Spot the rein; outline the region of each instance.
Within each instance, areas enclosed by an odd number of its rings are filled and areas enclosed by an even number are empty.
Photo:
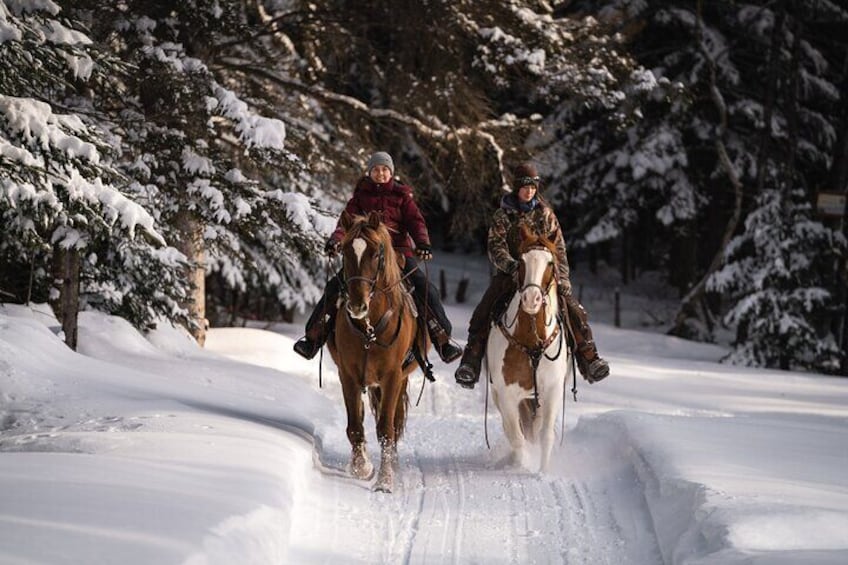
[[[508,332],[507,328],[503,325],[502,317],[495,323],[510,344],[522,351],[527,355],[531,363],[533,380],[534,396],[533,410],[535,411],[540,404],[539,399],[537,377],[538,369],[542,356],[551,361],[557,360],[562,353],[563,345],[562,333],[560,329],[562,323],[558,320],[556,325],[551,333],[543,341],[536,336],[537,341],[532,347],[524,344]],[[548,356],[545,352],[553,343],[559,336],[559,348],[554,356]]]
[[[325,264],[325,276],[326,274],[325,288],[328,286],[330,281],[333,276],[336,276],[331,267],[333,260],[331,257],[327,257]],[[319,354],[319,388],[323,388],[323,368],[324,344],[322,344]],[[326,335],[326,321],[328,309],[327,305],[327,301],[325,298],[321,320],[321,330],[323,335]]]

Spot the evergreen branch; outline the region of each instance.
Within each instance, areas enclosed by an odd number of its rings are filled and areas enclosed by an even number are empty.
[[[442,125],[430,126],[420,119],[405,113],[386,108],[372,108],[355,97],[330,91],[316,85],[308,85],[298,80],[284,77],[260,67],[225,60],[220,62],[221,66],[259,77],[281,86],[294,89],[313,96],[325,102],[343,106],[376,120],[389,120],[411,128],[418,134],[428,139],[448,143],[454,141],[458,143],[461,138],[476,138],[482,140],[484,144],[491,147],[497,159],[498,167],[504,186],[508,186],[505,180],[505,170],[503,162],[504,150],[493,135],[485,129],[504,127],[504,123],[499,120],[490,120],[469,126],[455,128]]]
[[[735,231],[741,217],[742,209],[743,186],[735,167],[728,154],[724,140],[727,130],[727,107],[722,94],[717,85],[716,62],[703,40],[703,23],[699,0],[696,24],[696,37],[698,49],[706,60],[710,82],[709,87],[710,97],[719,115],[719,123],[716,130],[715,148],[722,168],[729,179],[734,190],[734,205],[733,212],[727,223],[718,248],[709,266],[703,276],[688,292],[681,301],[674,326],[669,333],[683,335],[685,320],[696,312],[697,303],[701,300],[705,292],[707,280],[718,270],[724,260],[725,251]]]

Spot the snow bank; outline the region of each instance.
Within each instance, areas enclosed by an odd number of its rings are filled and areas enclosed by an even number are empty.
[[[776,414],[763,418],[653,415],[621,411],[581,419],[576,433],[602,434],[622,447],[622,454],[634,468],[642,487],[665,564],[843,563],[848,547],[848,513],[848,476],[844,472],[846,437],[844,417]]]

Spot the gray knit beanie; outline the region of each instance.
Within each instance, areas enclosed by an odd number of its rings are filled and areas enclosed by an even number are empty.
[[[368,173],[377,165],[383,165],[389,168],[392,174],[394,174],[394,165],[392,157],[386,152],[379,151],[372,154],[368,161],[366,169]]]

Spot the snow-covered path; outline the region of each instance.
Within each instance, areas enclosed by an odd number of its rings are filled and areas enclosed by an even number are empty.
[[[400,476],[392,494],[372,493],[369,482],[352,480],[345,471],[348,455],[343,406],[333,363],[324,364],[324,387],[319,389],[317,361],[304,361],[291,351],[302,325],[284,324],[269,331],[241,328],[213,329],[203,351],[178,331],[164,327],[144,337],[121,319],[89,312],[81,315],[81,352],[73,353],[56,338],[56,319],[42,310],[0,306],[0,563],[98,563],[207,565],[305,563],[545,563],[638,565],[842,565],[848,561],[848,380],[814,375],[717,365],[723,348],[596,323],[594,334],[613,370],[610,378],[591,387],[580,381],[579,402],[567,401],[565,443],[555,447],[551,471],[543,475],[496,464],[506,452],[497,412],[490,405],[488,425],[491,451],[484,444],[484,387],[469,392],[454,384],[452,367],[436,362],[437,383],[426,387],[420,406],[411,406],[406,435],[399,446]],[[471,307],[448,304],[449,318],[464,329]],[[373,418],[366,420],[372,459],[376,459]],[[422,376],[416,372],[410,394],[416,399]],[[464,331],[453,332],[462,345]]]
[[[437,384],[427,386],[419,406],[412,406],[406,434],[400,446],[400,479],[392,495],[371,492],[369,483],[352,479],[344,472],[348,451],[341,421],[335,431],[325,429],[323,446],[316,447],[317,471],[310,476],[302,497],[297,499],[293,513],[290,552],[292,563],[541,563],[647,565],[662,563],[641,486],[627,460],[613,456],[619,438],[568,430],[565,437],[569,444],[556,448],[553,473],[545,475],[498,464],[506,449],[497,412],[491,406],[488,422],[491,451],[485,446],[483,390],[466,391],[453,384],[449,368],[437,366]],[[372,461],[378,459],[371,415],[367,419]],[[415,376],[411,387],[412,403],[417,396],[421,376]],[[333,383],[324,387],[334,397]]]

